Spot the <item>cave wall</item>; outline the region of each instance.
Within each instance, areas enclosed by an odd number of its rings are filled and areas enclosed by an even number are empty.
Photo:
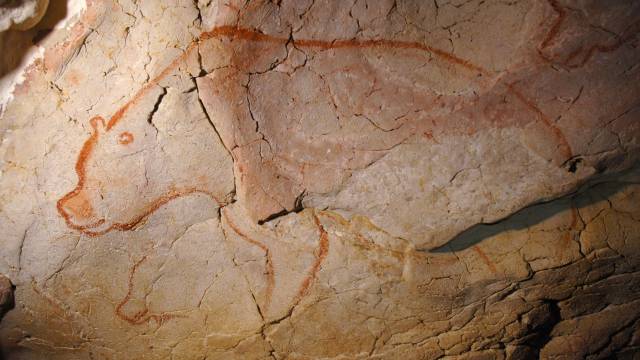
[[[0,34],[0,47],[4,49],[0,130],[0,272],[9,280],[1,282],[0,350],[6,359],[427,359],[634,358],[640,344],[640,280],[638,274],[640,247],[640,131],[639,2],[628,1],[331,1],[131,1],[51,1],[43,20],[29,30],[11,29]]]

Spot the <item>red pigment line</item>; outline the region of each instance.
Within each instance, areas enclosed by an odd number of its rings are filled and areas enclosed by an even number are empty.
[[[615,51],[625,43],[633,38],[640,30],[640,21],[636,21],[627,29],[632,29],[621,37],[611,45],[595,44],[586,50],[586,54],[580,62],[570,65],[571,62],[585,49],[581,47],[569,54],[565,61],[559,64],[573,69],[582,67],[598,52],[603,53]],[[558,4],[557,0],[548,0],[549,4],[557,14],[557,17],[544,39],[538,47],[538,53],[543,59],[549,62],[555,61],[550,57],[544,55],[542,51],[552,43],[558,35],[563,22],[565,22],[567,17],[567,13],[565,9]]]
[[[567,60],[565,65],[571,68],[578,68],[583,66],[597,53],[606,53],[615,51],[627,42],[631,40],[637,34],[640,29],[636,29],[619,38],[617,41],[610,45],[597,44],[588,49],[582,61],[576,64],[572,65],[568,65],[571,59],[567,59]],[[630,28],[640,28],[639,26],[640,22],[635,22]]]
[[[571,63],[574,59],[578,57],[583,50],[583,48],[581,45],[580,47],[574,50],[570,53],[568,55],[563,63],[563,65],[565,65]],[[583,61],[585,60],[583,57]]]
[[[75,225],[71,222],[70,215],[64,211],[63,206],[65,202],[79,194],[84,186],[86,180],[85,167],[90,155],[99,136],[99,133],[97,129],[97,123],[101,121],[104,126],[104,119],[98,116],[91,119],[90,123],[93,129],[93,132],[83,145],[76,161],[75,169],[78,179],[76,186],[73,190],[65,195],[57,201],[56,206],[58,211],[70,228],[76,229]],[[103,222],[92,224],[94,227],[102,224],[105,220],[100,220]]]
[[[81,226],[74,225],[70,215],[66,213],[63,206],[65,202],[79,194],[84,187],[86,180],[85,167],[99,137],[98,122],[109,132],[123,117],[129,109],[139,101],[152,87],[156,85],[181,63],[188,56],[197,48],[200,42],[210,39],[222,37],[279,44],[286,44],[290,39],[276,37],[257,32],[258,31],[232,26],[221,26],[202,34],[187,47],[182,55],[173,60],[167,67],[145,85],[128,101],[113,114],[105,126],[105,120],[99,116],[92,118],[90,122],[93,129],[91,136],[84,144],[79,154],[75,168],[78,178],[78,182],[75,188],[57,201],[57,210],[70,228],[78,230],[90,236],[97,236],[102,235],[114,229],[123,230],[129,230],[133,228],[154,211],[169,201],[183,195],[199,192],[209,195],[220,204],[218,200],[209,193],[203,190],[193,189],[168,194],[157,200],[140,216],[128,223],[117,223],[102,231],[93,231],[89,229],[103,225],[106,220],[102,219],[92,224]],[[431,52],[454,64],[459,65],[468,69],[486,73],[483,69],[469,62],[444,51],[420,43],[383,40],[341,40],[335,41],[303,40],[293,41],[297,46],[328,49],[337,48],[359,48],[374,47],[404,49],[414,49]],[[125,143],[130,140],[126,138],[122,139]],[[90,208],[85,210],[90,213]]]
[[[329,246],[328,234],[320,222],[315,212],[312,212],[314,222],[318,228],[319,234],[318,247],[315,253],[316,258],[308,274],[303,281],[295,298],[294,302],[294,306],[297,305],[306,294],[321,267],[322,263],[328,254]]]
[[[576,207],[572,205],[571,210],[572,220],[570,225],[570,229],[576,229],[578,221],[578,211]]]
[[[483,260],[492,273],[497,273],[497,269],[493,263],[486,254],[482,251],[478,245],[476,245],[472,247],[474,250]]]
[[[515,95],[518,100],[519,100],[531,110],[536,113],[543,123],[551,132],[556,138],[558,142],[564,157],[569,158],[573,157],[571,147],[563,132],[558,128],[556,124],[547,117],[538,107],[535,103],[528,99],[519,91],[515,87],[513,83],[511,84],[507,84],[509,91]]]
[[[141,323],[139,318],[131,318],[126,315],[122,313],[122,307],[130,300],[133,289],[133,277],[137,269],[147,257],[145,254],[140,260],[136,262],[130,270],[129,274],[128,283],[128,290],[126,295],[116,307],[115,312],[117,316],[133,325]],[[147,312],[147,309],[142,315]]]
[[[561,253],[563,253],[565,249],[569,246],[571,239],[571,232],[575,230],[576,230],[578,219],[578,213],[577,209],[573,206],[571,208],[571,214],[572,218],[571,223],[569,226],[569,229],[565,232],[561,249]]]
[[[31,282],[31,287],[34,292],[41,297],[51,306],[60,312],[60,317],[63,317],[69,320],[73,319],[72,318],[70,314],[57,302],[55,298],[41,291],[36,287],[35,282],[33,279]]]
[[[134,141],[134,137],[130,132],[126,131],[122,133],[121,133],[119,137],[118,138],[118,143],[124,145],[126,145]]]
[[[71,215],[64,210],[64,204],[70,199],[78,195],[84,187],[86,180],[86,166],[95,145],[99,138],[98,123],[101,123],[104,127],[104,118],[97,116],[90,120],[93,131],[90,137],[85,142],[79,154],[75,167],[78,180],[75,188],[57,201],[56,206],[59,213],[63,218],[68,227],[79,231],[91,237],[102,235],[114,229],[121,230],[129,230],[133,228],[155,211],[170,201],[179,197],[196,193],[201,193],[206,195],[215,201],[220,207],[221,203],[211,192],[194,188],[173,191],[157,199],[148,206],[148,208],[132,221],[128,223],[115,223],[105,230],[99,231],[93,231],[90,229],[103,225],[106,219],[101,219],[91,224],[80,226],[73,223],[71,219]],[[85,215],[90,216],[92,212],[92,208],[88,208]]]
[[[208,196],[216,202],[221,207],[221,203],[213,194],[207,191],[195,188],[191,188],[187,189],[174,191],[162,196],[154,201],[151,205],[149,205],[145,211],[131,222],[127,223],[115,223],[105,230],[97,232],[93,232],[87,229],[81,229],[82,232],[92,237],[104,234],[114,229],[124,231],[132,229],[154,212],[167,203],[177,198],[192,194],[200,193]]]
[[[432,131],[425,131],[424,133],[423,131],[423,136],[427,139],[432,141],[437,144],[440,144],[440,142],[436,139],[435,138]]]
[[[450,62],[461,66],[470,70],[479,72],[484,75],[488,73],[485,69],[470,62],[443,50],[417,42],[394,41],[382,39],[372,40],[360,40],[352,39],[328,41],[324,40],[296,39],[292,39],[291,43],[298,47],[329,49],[354,48],[376,48],[399,49],[412,49],[430,52]],[[290,41],[288,38],[277,37],[258,32],[254,30],[232,26],[221,26],[203,34],[199,37],[198,41],[224,36],[253,41],[259,41],[278,44],[285,44]]]
[[[184,316],[164,313],[158,314],[149,314],[149,311],[145,303],[145,309],[131,316],[124,314],[122,310],[123,306],[131,299],[133,288],[133,278],[139,266],[147,259],[147,254],[134,264],[129,273],[128,286],[128,292],[116,307],[115,312],[118,317],[123,320],[126,321],[132,325],[141,325],[153,319],[158,325],[161,325],[168,320],[175,318],[183,317]]]
[[[275,273],[270,249],[263,243],[251,238],[239,229],[228,216],[226,210],[221,213],[233,231],[237,234],[244,240],[260,248],[265,252],[266,256],[266,267],[267,285],[265,299],[265,306],[264,313],[268,310],[271,301],[273,290],[275,286]]]
[[[358,231],[355,235],[356,240],[358,241],[360,245],[368,251],[376,251],[386,253],[391,256],[395,258],[400,260],[404,260],[407,255],[413,257],[416,255],[411,253],[407,254],[407,253],[390,248],[386,248],[380,245],[375,243],[367,238]]]
[[[80,231],[90,236],[97,236],[102,235],[114,229],[123,230],[131,230],[154,211],[171,200],[181,196],[198,192],[207,194],[220,203],[213,195],[203,190],[195,189],[189,189],[168,194],[158,199],[141,215],[129,223],[116,223],[101,231],[92,231],[91,228],[95,228],[104,224],[105,220],[101,219],[91,225],[77,226],[71,220],[71,216],[65,212],[63,204],[79,194],[84,187],[86,180],[85,167],[99,137],[98,122],[104,126],[107,132],[111,129],[121,120],[128,110],[140,100],[146,92],[156,85],[181,63],[188,56],[196,49],[201,41],[222,37],[279,44],[286,44],[290,39],[276,37],[248,29],[231,26],[220,26],[208,32],[203,33],[186,48],[183,54],[175,59],[162,71],[139,90],[133,97],[117,110],[105,125],[105,120],[98,116],[91,119],[92,133],[81,149],[75,168],[78,178],[78,182],[75,188],[57,201],[57,209],[69,227]],[[408,42],[384,40],[339,40],[335,41],[307,40],[293,40],[297,46],[304,47],[328,49],[347,48],[370,48],[375,47],[397,49],[414,49],[431,52],[449,62],[485,74],[485,70],[469,62],[442,50],[426,45],[415,42]],[[90,213],[90,208],[85,210]]]
[[[362,247],[369,251],[377,251],[387,253],[395,258],[403,260],[408,256],[412,258],[428,258],[429,255],[413,250],[410,252],[396,250],[392,248],[388,248],[376,243],[363,235],[361,231],[355,228],[351,221],[347,220],[336,214],[329,212],[323,212],[323,216],[330,218],[334,221],[338,222],[341,225],[348,226],[355,234],[355,238]],[[382,229],[378,228],[373,224],[369,223],[368,226],[373,226],[374,230],[384,232]],[[385,232],[386,236],[392,236],[390,235]]]
[[[545,48],[548,47],[551,42],[557,35],[563,22],[565,21],[566,17],[566,11],[558,4],[556,0],[548,0],[550,5],[557,14],[557,18],[545,38],[539,46],[539,51],[541,51]],[[541,54],[543,57],[545,56]]]
[[[448,52],[417,42],[413,42],[395,41],[382,39],[374,40],[338,40],[330,42],[321,40],[293,40],[293,43],[300,47],[305,47],[327,49],[352,48],[375,48],[398,49],[412,49],[430,52],[445,60],[470,70],[478,72],[484,75],[488,73],[485,69],[470,62],[470,61],[459,58]]]
[[[227,25],[218,27],[203,33],[187,47],[182,55],[173,60],[162,72],[151,80],[138,91],[134,97],[122,106],[109,120],[106,129],[110,130],[121,119],[131,106],[137,103],[143,95],[171,72],[203,41],[215,38],[226,37],[232,39],[239,39],[251,41],[257,41],[278,44],[286,44],[290,39],[272,36],[250,29]],[[298,47],[329,49],[352,48],[376,48],[399,49],[414,49],[429,52],[451,63],[484,75],[489,73],[483,68],[443,50],[417,42],[411,42],[384,40],[340,40],[332,41],[299,39],[301,40],[291,40]]]
[[[98,231],[91,230],[105,223],[105,219],[101,219],[94,223],[80,226],[73,223],[70,216],[62,207],[65,200],[74,196],[82,189],[78,188],[59,200],[57,205],[59,213],[61,214],[70,228],[77,230],[91,237],[103,235],[113,230],[118,230],[125,231],[133,229],[154,212],[164,205],[173,200],[180,197],[192,194],[200,193],[208,196],[218,203],[219,207],[221,204],[214,195],[207,191],[194,188],[186,189],[179,191],[174,191],[160,197],[153,202],[138,216],[133,221],[126,223],[114,223],[104,230]]]

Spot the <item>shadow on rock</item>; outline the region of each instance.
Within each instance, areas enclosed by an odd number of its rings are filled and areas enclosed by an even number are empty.
[[[501,233],[526,229],[542,222],[566,210],[573,208],[582,208],[603,200],[622,191],[634,182],[623,179],[627,175],[634,175],[638,173],[638,165],[631,170],[624,172],[619,175],[585,187],[585,190],[546,202],[534,204],[524,208],[508,217],[497,222],[489,224],[477,224],[464,231],[442,246],[431,250],[432,253],[442,253],[462,251]]]
[[[0,33],[0,53],[3,54],[0,63],[0,79],[10,74],[14,70],[22,65],[28,55],[30,49],[35,45],[39,45],[68,14],[67,0],[50,0],[48,7],[44,16],[37,25],[30,29],[25,31],[15,30],[10,30]]]
[[[7,277],[0,275],[0,321],[5,313],[14,308],[15,305],[14,294],[15,287]]]

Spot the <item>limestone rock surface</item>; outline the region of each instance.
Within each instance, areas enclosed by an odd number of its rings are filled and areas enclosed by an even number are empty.
[[[569,359],[635,358],[640,349],[640,3],[636,1],[513,0],[399,0],[163,1],[87,0],[70,26],[53,26],[37,44],[41,56],[34,57],[0,109],[0,273],[7,275],[16,305],[0,321],[0,357],[15,359]],[[15,38],[4,37],[0,48],[7,48]]]
[[[0,31],[4,31],[10,28],[21,30],[26,30],[32,27],[40,21],[44,15],[48,6],[49,0],[2,0],[0,3]]]
[[[0,275],[0,320],[4,314],[8,311],[12,309],[14,305],[13,285],[7,277]]]

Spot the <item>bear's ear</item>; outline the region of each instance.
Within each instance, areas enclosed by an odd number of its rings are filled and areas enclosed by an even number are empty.
[[[103,118],[99,116],[96,116],[90,119],[90,123],[95,133],[102,133],[105,127],[105,122]]]

